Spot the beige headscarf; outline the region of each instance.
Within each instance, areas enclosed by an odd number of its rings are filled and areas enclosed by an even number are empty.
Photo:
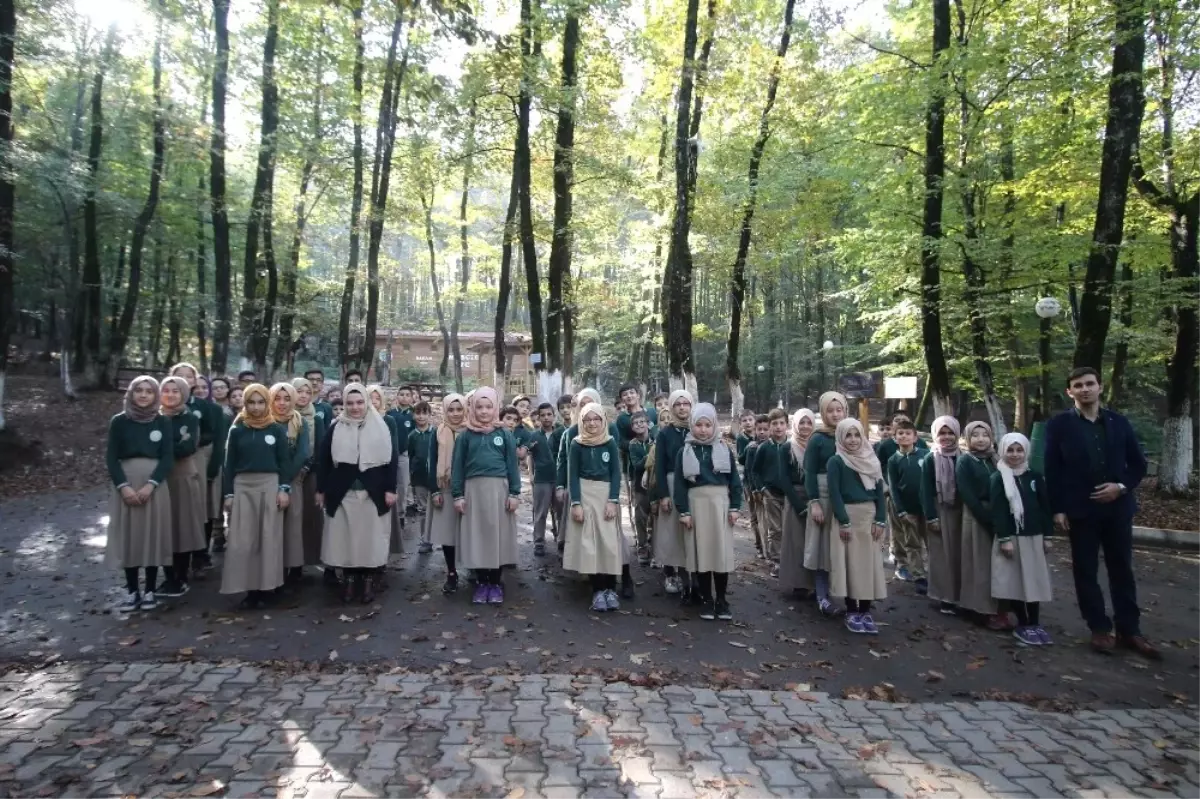
[[[839,422],[835,430],[836,451],[846,465],[859,474],[865,489],[874,490],[882,477],[882,469],[879,461],[868,441],[866,434],[859,421],[853,418],[847,418]],[[857,430],[861,437],[861,443],[857,452],[850,452],[844,444],[850,430]]]
[[[273,415],[272,415],[269,390],[263,384],[253,383],[246,386],[243,391],[243,407],[234,420],[234,424],[240,422],[251,429],[260,430],[264,429],[275,423]],[[261,396],[265,404],[265,411],[260,415],[249,415],[248,410],[249,406],[248,401],[254,395]]]
[[[584,388],[575,395],[575,407],[573,413],[572,424],[578,426],[582,418],[582,411],[590,404],[594,403],[600,405],[603,409],[603,401],[601,396],[597,390],[592,388]],[[602,412],[601,416],[607,420],[607,416]]]
[[[727,474],[731,471],[732,465],[729,448],[722,443],[717,427],[717,414],[714,406],[709,403],[699,403],[693,409],[690,420],[691,428],[685,438],[682,459],[682,468],[685,478],[691,479],[700,475],[700,463],[694,449],[695,445],[707,445],[712,447],[711,458],[714,472]],[[706,438],[699,438],[693,430],[697,421],[704,418],[709,419],[712,424],[710,435]]]
[[[796,412],[793,419],[793,433],[791,443],[791,449],[794,460],[799,465],[803,466],[807,444],[816,425],[816,415],[810,409],[804,408]],[[800,432],[799,423],[804,417],[813,422],[813,427],[802,437]]]
[[[466,427],[473,432],[487,434],[494,432],[499,426],[499,416],[500,410],[497,393],[493,388],[484,386],[476,389],[472,394],[467,408]],[[492,420],[485,425],[478,420],[476,413],[476,404],[483,399],[490,400],[494,411]]]
[[[847,413],[850,411],[846,397],[842,393],[834,391],[828,391],[821,395],[818,402],[818,411],[820,418],[820,423],[813,432],[822,432],[836,438],[838,424],[830,422],[828,414],[829,405],[835,401],[839,402]]]
[[[292,380],[291,384],[297,391],[295,410],[308,425],[308,437],[309,451],[312,452],[315,446],[315,440],[316,398],[313,394],[311,382],[304,377],[297,377]],[[310,393],[310,401],[305,407],[298,407],[298,390],[303,387],[308,388]]]
[[[989,424],[983,421],[974,421],[967,424],[964,430],[964,439],[967,443],[968,451],[975,456],[982,455],[994,464],[997,462],[997,456],[995,448],[994,434]],[[977,429],[981,429],[987,432],[991,441],[989,449],[985,452],[980,452],[970,449],[971,433]]]
[[[346,410],[338,419],[332,430],[331,455],[334,464],[356,464],[361,471],[388,464],[392,456],[391,434],[383,418],[371,404],[366,388],[361,383],[351,383],[346,386],[343,392],[344,400],[354,393],[359,393],[365,401],[366,412],[361,419],[353,419]]]
[[[124,415],[136,422],[145,424],[153,421],[159,416],[161,394],[158,381],[150,375],[143,375],[133,379],[127,387],[124,400]],[[148,383],[153,387],[155,394],[154,401],[145,408],[138,407],[133,400],[134,389],[141,383]]]
[[[960,452],[958,438],[961,433],[960,425],[955,417],[947,415],[937,417],[931,427],[935,445],[931,448],[934,459],[937,501],[945,505],[954,505],[957,497],[955,468],[957,456]],[[949,427],[956,437],[954,444],[950,448],[943,449],[936,440],[942,427]]]
[[[1030,441],[1022,434],[1017,432],[1011,432],[1002,437],[1000,444],[1000,458],[997,468],[1001,476],[1010,512],[1015,522],[1018,532],[1024,528],[1025,515],[1023,503],[1016,478],[1029,470]],[[1025,456],[1024,462],[1016,468],[1010,467],[1003,456],[1007,453],[1008,447],[1014,444],[1019,444],[1024,448]]]
[[[669,421],[673,426],[681,428],[689,428],[691,423],[690,414],[688,419],[679,420],[674,413],[674,407],[677,402],[682,399],[686,399],[690,404],[694,405],[695,401],[690,392],[684,389],[678,389],[670,393],[668,400],[668,409]]]
[[[611,439],[604,408],[599,402],[590,402],[579,412],[579,430],[577,438],[580,444],[587,446],[597,446],[605,444]],[[602,423],[600,432],[594,435],[587,433],[582,421],[591,414],[595,414],[601,419]]]
[[[379,406],[374,409],[382,416],[387,412],[388,408],[387,398],[381,386],[377,384],[372,384],[366,388],[366,396],[370,405],[375,406],[374,400],[378,396]]]
[[[276,423],[286,426],[289,440],[294,443],[303,429],[303,420],[296,408],[297,400],[297,391],[290,383],[280,382],[271,387],[269,391],[269,406],[272,417]],[[286,415],[282,417],[276,414],[274,407],[275,398],[282,392],[291,398],[292,410]]]
[[[449,488],[450,483],[454,444],[458,434],[465,428],[466,417],[464,413],[464,421],[456,426],[450,424],[446,410],[453,404],[457,402],[466,411],[467,403],[463,395],[456,393],[449,393],[442,399],[443,421],[437,428],[436,437],[438,448],[438,457],[436,467],[436,477],[438,485],[444,489]]]
[[[163,415],[173,417],[178,415],[187,411],[187,405],[190,395],[190,386],[185,378],[177,376],[170,376],[163,379],[160,384],[159,392],[161,411]],[[172,408],[168,408],[165,403],[161,402],[162,391],[160,390],[167,385],[174,385],[179,389],[181,397],[180,404]]]

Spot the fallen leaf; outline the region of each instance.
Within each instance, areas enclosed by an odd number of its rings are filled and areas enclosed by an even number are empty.
[[[526,792],[524,786],[514,786],[506,795],[506,799],[522,799],[525,795]]]
[[[345,623],[349,623],[355,620],[351,617],[342,613],[338,618],[339,621]]]
[[[937,682],[945,679],[945,675],[940,672],[934,670],[930,670],[924,675],[927,682]]]
[[[102,735],[80,739],[72,741],[73,745],[81,747],[87,747],[101,744],[109,740],[108,736]]]
[[[331,662],[335,661],[339,658],[339,654],[336,649],[329,652],[328,658]]]
[[[370,633],[364,633],[356,636],[355,640],[360,642],[366,640],[370,638]]]
[[[140,637],[127,637],[119,640],[118,642],[119,646],[124,647],[130,647],[135,645],[140,642]]]
[[[192,796],[207,797],[222,792],[226,787],[224,783],[215,779],[208,782],[201,783],[188,790],[187,795]]]
[[[471,663],[471,658],[457,658],[453,661],[459,665],[467,665]]]
[[[650,652],[644,653],[632,653],[629,655],[630,661],[636,665],[644,665],[650,658]]]
[[[732,641],[727,642],[732,646],[739,648],[746,649],[748,648],[748,645],[740,642]]]
[[[1082,681],[1082,678],[1076,676],[1063,674],[1061,677],[1064,680],[1075,682]]]

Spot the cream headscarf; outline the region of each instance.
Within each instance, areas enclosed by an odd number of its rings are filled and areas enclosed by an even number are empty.
[[[691,419],[679,420],[674,413],[674,406],[680,399],[685,399],[694,406],[695,401],[690,392],[684,389],[678,389],[670,393],[668,400],[668,411],[669,421],[673,426],[681,428],[689,428]]]
[[[246,386],[243,391],[243,407],[234,420],[234,424],[240,422],[251,429],[262,430],[275,423],[270,406],[270,395],[268,389],[263,384],[253,383]],[[252,395],[261,395],[266,406],[262,415],[252,415],[248,413],[249,406],[248,401]]]
[[[681,459],[684,478],[692,479],[700,475],[700,463],[694,449],[695,445],[707,445],[712,447],[711,458],[714,472],[728,474],[731,469],[730,449],[722,444],[717,427],[717,415],[715,407],[709,403],[699,403],[693,409],[690,419],[691,428],[686,437]],[[697,421],[706,418],[712,422],[711,434],[705,438],[697,437],[693,429]]]
[[[954,505],[957,498],[955,469],[957,456],[960,452],[958,438],[961,434],[961,429],[956,417],[945,415],[936,418],[932,426],[932,433],[935,445],[931,448],[935,469],[937,501],[945,505]],[[943,449],[937,442],[939,431],[944,427],[949,427],[956,437],[953,447]]]
[[[308,425],[308,441],[310,454],[315,446],[315,436],[316,398],[313,394],[311,382],[302,376],[292,379],[291,384],[297,391],[295,403],[295,410]],[[309,388],[310,400],[306,406],[298,407],[298,390],[303,387]]]
[[[1023,434],[1016,432],[1011,432],[1002,437],[1000,444],[1000,457],[997,468],[1001,476],[1010,512],[1015,522],[1018,532],[1024,528],[1025,515],[1023,503],[1016,478],[1028,471],[1028,467],[1030,452],[1030,442]],[[1025,456],[1024,462],[1016,468],[1010,467],[1004,457],[1009,447],[1014,444],[1019,444],[1024,448]]]
[[[280,382],[271,387],[269,391],[269,406],[272,417],[276,423],[286,426],[289,440],[294,443],[303,429],[303,420],[296,408],[297,400],[297,391],[290,383]],[[287,394],[291,400],[292,410],[285,416],[281,417],[276,414],[274,407],[275,400],[280,392]]]
[[[170,376],[163,379],[159,385],[159,395],[161,411],[164,415],[172,417],[176,416],[187,411],[187,406],[190,396],[190,387],[186,379],[178,376]],[[162,387],[169,384],[176,385],[180,392],[181,397],[180,404],[173,408],[169,408],[161,402],[162,392]]]
[[[493,432],[500,426],[498,419],[500,411],[497,392],[493,388],[485,386],[477,388],[471,395],[467,407],[466,427],[472,432],[484,434],[489,434]],[[485,424],[480,422],[476,415],[476,404],[482,399],[487,399],[492,403],[493,411],[493,417],[491,421]]]
[[[793,433],[791,443],[791,451],[796,464],[802,466],[808,442],[816,426],[816,415],[810,409],[804,408],[797,411],[793,418]],[[800,420],[806,418],[813,422],[813,426],[803,438],[801,438],[799,424]]]
[[[844,411],[848,414],[849,410],[847,399],[841,392],[829,391],[820,395],[818,403],[818,411],[820,418],[820,423],[813,432],[822,432],[836,438],[838,423],[830,423],[827,413],[830,403],[837,401],[842,405]]]
[[[436,477],[438,485],[444,489],[449,488],[450,484],[454,444],[458,434],[465,426],[465,414],[463,422],[455,426],[450,424],[446,410],[456,402],[462,406],[465,412],[467,408],[466,400],[460,393],[449,393],[442,399],[443,421],[437,428],[436,439],[438,446],[438,455],[436,467]]]
[[[160,385],[156,379],[148,375],[143,375],[133,379],[128,386],[124,397],[124,412],[125,416],[136,422],[145,424],[154,421],[159,415],[161,399]],[[154,401],[145,408],[139,408],[133,401],[134,388],[144,382],[149,383],[154,388],[155,396]]]
[[[858,420],[849,417],[839,422],[835,432],[836,452],[851,469],[859,474],[865,489],[874,490],[882,477],[882,469],[879,461],[868,441],[862,426]],[[844,444],[850,430],[857,430],[861,437],[861,443],[857,452],[850,452]]]
[[[607,417],[603,411],[603,401],[601,395],[596,389],[590,388],[584,388],[575,395],[575,406],[572,420],[572,424],[579,426],[582,416],[582,412],[585,407],[590,404],[597,404],[601,406],[602,411],[601,415],[607,421]]]
[[[579,430],[577,439],[583,446],[598,446],[608,443],[611,439],[604,408],[599,402],[588,402],[579,414]],[[587,434],[582,421],[591,414],[596,414],[602,422],[600,432],[594,435]]]
[[[347,410],[339,417],[332,430],[331,455],[334,464],[356,464],[361,472],[390,463],[392,456],[392,441],[390,432],[383,418],[370,403],[367,390],[361,383],[351,383],[346,386],[343,392],[344,402],[352,393],[359,393],[365,401],[366,412],[361,419],[353,419]]]
[[[963,437],[966,443],[968,451],[973,455],[983,455],[994,464],[998,461],[995,448],[994,434],[989,424],[983,421],[974,421],[967,424],[965,428]],[[988,433],[991,444],[990,448],[985,452],[981,453],[970,448],[971,433],[977,429],[983,429]]]
[[[387,413],[388,407],[387,398],[381,386],[376,383],[366,387],[366,396],[369,403],[381,416]],[[378,396],[379,403],[379,407],[375,408],[374,400]]]

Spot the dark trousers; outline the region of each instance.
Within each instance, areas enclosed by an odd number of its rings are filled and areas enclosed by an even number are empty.
[[[1081,614],[1091,631],[1102,633],[1114,630],[1121,635],[1140,635],[1140,613],[1137,602],[1136,587],[1132,561],[1132,519],[1123,513],[1109,514],[1099,511],[1089,516],[1069,519],[1074,582]],[[1106,611],[1105,600],[1098,580],[1099,556],[1102,550],[1108,575],[1113,614],[1111,620]]]

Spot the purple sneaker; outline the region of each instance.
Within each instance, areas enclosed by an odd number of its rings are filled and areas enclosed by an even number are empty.
[[[860,615],[860,620],[864,634],[874,635],[878,635],[879,631],[872,617],[869,613]]]
[[[499,605],[503,603],[504,599],[504,590],[502,585],[490,585],[489,588],[487,600],[488,604]]]
[[[472,603],[478,605],[487,604],[489,597],[489,586],[481,583],[477,585],[473,595]]]
[[[1031,646],[1041,646],[1042,642],[1041,638],[1037,633],[1036,628],[1032,626],[1027,627],[1023,626],[1014,630],[1013,635],[1019,642]]]
[[[1034,629],[1042,645],[1052,645],[1053,641],[1046,630],[1041,626],[1039,625]]]
[[[848,613],[845,618],[845,625],[848,630],[853,633],[861,634],[865,632],[862,620],[860,615],[856,613]]]

